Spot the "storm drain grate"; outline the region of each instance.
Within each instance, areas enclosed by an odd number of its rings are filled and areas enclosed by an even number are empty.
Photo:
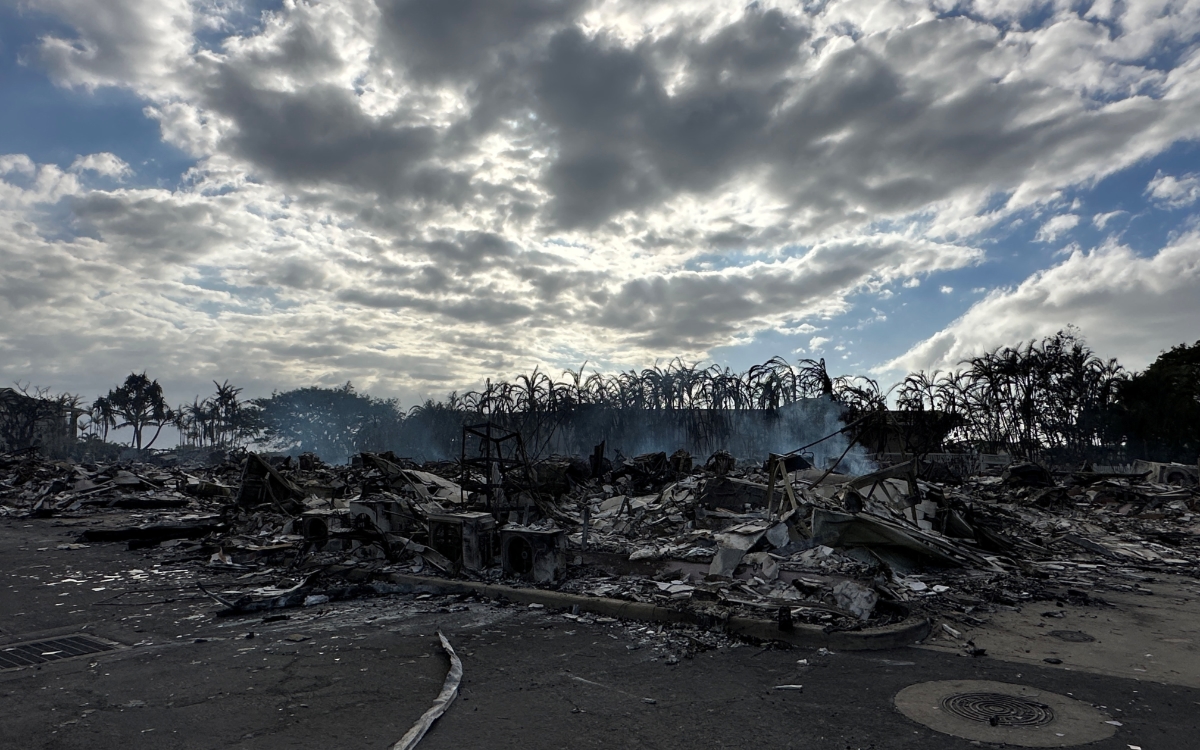
[[[908,718],[939,732],[991,746],[1028,747],[1065,747],[1096,742],[1113,736],[1119,723],[1109,715],[1077,699],[1030,686],[982,680],[948,680],[916,683],[901,690],[894,698],[895,707]]]
[[[115,645],[83,635],[71,635],[57,638],[0,647],[0,669],[5,669],[35,665],[91,654],[115,650]]]
[[[979,692],[971,692],[947,696],[940,701],[942,709],[960,717],[994,726],[1013,727],[1038,727],[1047,725],[1054,720],[1055,716],[1053,709],[1041,703],[1016,696],[999,693]]]

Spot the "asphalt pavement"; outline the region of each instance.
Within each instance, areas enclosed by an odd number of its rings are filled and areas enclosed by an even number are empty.
[[[570,619],[563,613],[464,597],[391,596],[325,604],[253,617],[217,618],[220,606],[194,588],[195,564],[175,563],[160,550],[128,551],[124,544],[76,545],[80,527],[71,521],[0,519],[0,645],[72,633],[90,634],[115,645],[112,651],[0,672],[0,748],[138,749],[143,748],[389,748],[428,707],[440,689],[449,664],[435,633],[445,632],[465,665],[460,697],[420,744],[420,748],[812,748],[838,750],[921,748],[930,750],[990,746],[932,731],[895,710],[893,697],[909,685],[932,680],[971,679],[1020,684],[1069,696],[1099,708],[1120,724],[1111,738],[1086,746],[1100,750],[1184,750],[1200,747],[1200,691],[1184,686],[962,655],[923,648],[838,653],[725,641],[716,646],[660,626],[592,618]]]

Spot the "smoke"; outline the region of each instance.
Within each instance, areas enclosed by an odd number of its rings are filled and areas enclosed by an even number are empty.
[[[647,409],[581,405],[559,412],[520,412],[490,415],[441,407],[422,410],[391,423],[387,431],[373,432],[360,449],[377,451],[388,450],[419,461],[456,459],[460,456],[463,425],[492,421],[497,426],[520,433],[530,460],[553,455],[589,455],[602,440],[610,457],[628,457],[659,451],[670,453],[682,448],[701,460],[722,449],[739,459],[761,461],[770,453],[786,453],[821,440],[803,452],[816,467],[824,468],[841,458],[839,470],[852,473],[866,473],[876,468],[865,450],[857,444],[847,450],[849,438],[838,431],[843,428],[845,407],[827,397],[803,399],[776,409]]]
[[[774,409],[642,408],[595,404],[572,404],[553,410],[533,409],[492,414],[431,402],[404,414],[394,401],[381,401],[355,392],[349,385],[337,389],[305,388],[257,400],[265,428],[265,445],[292,454],[311,452],[332,463],[343,463],[357,451],[388,452],[420,461],[456,459],[461,455],[463,426],[489,422],[520,434],[530,460],[553,455],[589,455],[602,440],[610,458],[684,449],[700,460],[722,449],[739,459],[761,461],[770,453],[788,453],[816,442],[803,453],[817,468],[826,468],[840,458],[839,470],[861,475],[875,468],[862,446],[849,447],[849,438],[839,431],[844,427],[845,406],[826,396],[799,399]]]
[[[822,397],[801,400],[773,410],[746,409],[736,410],[629,410],[601,409],[583,412],[559,427],[543,453],[583,455],[591,452],[592,446],[604,439],[609,454],[630,456],[659,451],[670,453],[681,448],[702,459],[719,450],[726,450],[738,459],[761,461],[770,453],[787,453],[827,437],[803,452],[816,467],[824,468],[843,456],[839,469],[855,473],[874,471],[874,464],[862,446],[856,445],[847,450],[849,438],[839,432],[844,426],[844,407],[831,399]]]

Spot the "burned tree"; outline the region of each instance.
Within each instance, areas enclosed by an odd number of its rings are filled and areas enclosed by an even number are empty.
[[[48,389],[40,388],[32,389],[18,384],[16,388],[0,388],[0,450],[9,451],[40,447],[54,453],[66,452],[76,440],[79,416],[86,412],[79,408],[79,397],[69,394],[51,396]]]

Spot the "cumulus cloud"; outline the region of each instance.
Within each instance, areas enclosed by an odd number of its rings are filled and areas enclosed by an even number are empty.
[[[1178,177],[1164,174],[1160,169],[1147,186],[1146,192],[1154,201],[1172,208],[1179,208],[1188,206],[1200,200],[1200,175],[1194,174],[1186,174]]]
[[[76,157],[70,167],[70,172],[82,172],[89,171],[102,176],[120,179],[132,175],[132,170],[127,163],[112,153],[105,152]]]
[[[1075,228],[1079,223],[1080,219],[1079,215],[1067,213],[1054,216],[1044,223],[1035,236],[1035,240],[1041,242],[1053,242],[1060,236]]]
[[[123,363],[144,356],[191,377],[207,367],[283,384],[354,379],[388,392],[446,382],[470,384],[498,363],[645,362],[666,352],[697,357],[768,329],[810,335],[813,323],[848,310],[863,290],[884,298],[937,273],[979,263],[982,233],[1006,220],[1063,205],[1062,196],[1200,134],[1200,57],[1190,51],[1200,22],[1192,5],[1151,12],[1140,3],[1059,7],[1036,26],[1023,25],[1039,3],[967,3],[964,13],[945,14],[941,3],[759,3],[508,0],[291,2],[251,19],[237,3],[49,0],[36,6],[62,23],[35,43],[31,60],[68,88],[123,87],[141,98],[165,139],[200,160],[175,189],[96,186],[86,177],[128,178],[129,166],[110,153],[81,156],[66,170],[18,156],[0,157],[0,209],[13,306],[47,319],[41,331],[0,327],[0,375],[22,374],[34,360],[66,372],[88,354]],[[1193,175],[1155,178],[1147,193],[1163,203],[1195,200]],[[1074,208],[1043,223],[1037,239],[1052,243],[1080,223]],[[1169,44],[1188,52],[1166,64],[1147,60],[1150,51]],[[71,334],[71,321],[105,326],[89,339]],[[163,352],[178,344],[189,357]]]
[[[1049,196],[1062,186],[1107,174],[1163,148],[1199,121],[1200,105],[1182,94],[1186,85],[1124,59],[1119,44],[1104,45],[1107,25],[1077,17],[1016,35],[968,18],[939,18],[931,11],[863,18],[844,3],[813,14],[758,5],[703,21],[698,9],[638,11],[623,3],[420,3],[398,2],[284,6],[254,33],[230,38],[220,52],[192,51],[195,14],[184,5],[148,10],[129,0],[94,19],[69,0],[56,0],[63,16],[77,25],[80,38],[66,45],[112,61],[61,73],[65,82],[99,84],[97,68],[164,101],[154,110],[177,139],[201,140],[295,186],[328,185],[431,205],[530,212],[541,229],[629,232],[631,216],[691,194],[712,200],[753,174],[755,190],[787,214],[773,221],[772,232],[816,240],[821,232],[935,207],[946,231],[978,225],[983,202],[996,193],[1009,193],[1008,212]],[[1096,60],[1080,85],[1062,79],[1063,58]],[[1124,75],[1134,87],[1123,92],[1099,89]],[[630,16],[651,24],[633,33]],[[1154,85],[1156,99],[1142,95],[1142,85]],[[153,86],[144,82],[146,69],[156,70]],[[883,18],[898,25],[875,29]]]
[[[40,0],[30,6],[38,12],[54,15],[74,29],[75,36],[46,35],[39,41],[38,52],[40,61],[61,85],[93,89],[102,86],[119,86],[160,91],[174,87],[170,80],[176,77],[188,63],[193,47],[194,12],[189,0],[117,0],[109,2],[82,2],[78,0]]]
[[[996,290],[971,307],[965,315],[886,365],[890,370],[952,369],[960,360],[992,348],[1048,336],[1072,324],[1080,328],[1099,355],[1119,358],[1127,367],[1140,368],[1152,361],[1160,351],[1178,343],[1193,342],[1197,337],[1194,312],[1200,293],[1200,233],[1194,231],[1183,235],[1150,257],[1140,256],[1124,245],[1108,244],[1091,252],[1075,251],[1064,261],[1029,278],[1014,289]]]
[[[15,173],[27,175],[32,175],[36,168],[35,162],[24,154],[8,154],[4,155],[0,155],[0,174],[6,174]]]

